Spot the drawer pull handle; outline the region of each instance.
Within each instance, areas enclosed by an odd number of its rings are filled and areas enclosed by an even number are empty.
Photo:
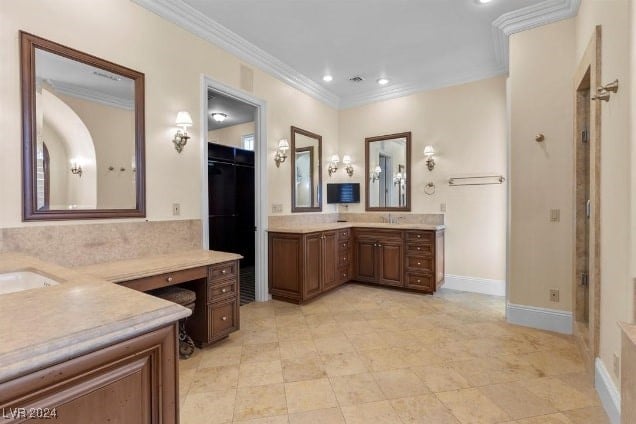
[[[224,321],[228,320],[227,319],[227,316],[223,316],[222,319]]]
[[[173,281],[173,277],[167,277],[167,282],[172,282]]]
[[[226,293],[227,289],[225,288],[223,288],[222,291],[222,293]]]
[[[220,272],[222,272],[222,274],[226,274],[228,272],[224,269]]]

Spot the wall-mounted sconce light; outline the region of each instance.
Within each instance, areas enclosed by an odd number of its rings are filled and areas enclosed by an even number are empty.
[[[277,167],[279,167],[281,162],[282,163],[286,161],[287,156],[287,152],[289,148],[289,144],[287,139],[281,139],[278,144],[277,151],[276,151],[274,159]]]
[[[216,112],[211,114],[212,119],[217,122],[222,122],[226,120],[228,116],[227,114],[223,113]]]
[[[340,161],[338,154],[334,154],[331,158],[328,169],[328,173],[331,178],[332,174],[336,172],[338,168],[338,164]]]
[[[370,178],[372,182],[373,183],[379,180],[382,169],[379,165],[376,165],[376,166],[371,173]]]
[[[79,159],[73,159],[71,162],[71,168],[70,170],[72,174],[77,175],[81,178],[83,172],[80,161]]]
[[[187,133],[187,128],[192,126],[192,121],[191,117],[189,113],[185,111],[181,111],[177,113],[176,123],[177,127],[179,127],[173,139],[173,142],[178,153],[181,153],[188,140],[190,137]]]
[[[345,166],[345,170],[349,177],[352,177],[354,172],[353,166],[351,164],[352,161],[350,156],[348,155],[344,155],[342,161]]]
[[[424,154],[426,158],[426,164],[429,171],[433,170],[435,166],[435,162],[433,156],[435,155],[435,151],[432,145],[427,145],[424,150]]]

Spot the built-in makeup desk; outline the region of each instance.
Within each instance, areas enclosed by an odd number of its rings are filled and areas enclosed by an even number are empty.
[[[240,328],[239,301],[239,261],[242,257],[237,254],[224,252],[201,250],[192,250],[181,252],[96,264],[79,268],[80,272],[87,274],[140,291],[146,291],[169,286],[179,285],[192,290],[196,293],[196,302],[193,314],[185,323],[188,333],[199,347],[207,346],[227,336]]]

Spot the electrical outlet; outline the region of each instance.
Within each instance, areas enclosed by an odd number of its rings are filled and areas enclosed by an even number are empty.
[[[550,221],[553,222],[560,222],[560,209],[550,209]]]
[[[441,203],[440,206],[440,211],[442,212],[446,212],[446,203]]]
[[[618,354],[614,352],[613,357],[613,367],[614,373],[617,378],[620,378],[620,358]]]
[[[172,206],[172,215],[175,216],[179,216],[180,214],[180,204],[178,203],[174,203]]]
[[[272,204],[272,213],[282,213],[283,209],[283,208],[282,204]]]
[[[550,301],[559,303],[559,290],[557,289],[550,289]]]

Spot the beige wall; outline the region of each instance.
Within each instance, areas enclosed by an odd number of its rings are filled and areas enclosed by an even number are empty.
[[[574,70],[575,28],[574,18],[515,34],[510,37],[510,72],[509,76],[510,116],[510,182],[511,186],[510,213],[510,244],[509,303],[572,311],[572,242],[573,232],[573,103],[572,82]],[[560,303],[549,302],[550,288],[560,289]],[[560,222],[550,222],[550,209],[560,209]],[[539,133],[545,134],[545,142],[537,143],[534,137]]]
[[[243,148],[241,136],[251,134],[255,134],[255,122],[242,123],[244,124],[235,125],[208,132],[208,141],[220,144],[234,147]]]
[[[632,278],[634,274],[630,272],[630,261],[634,265],[634,249],[630,255],[631,235],[629,229],[632,223],[630,214],[632,191],[630,187],[633,164],[631,150],[634,140],[634,134],[630,132],[630,110],[634,98],[631,94],[631,82],[630,59],[634,54],[629,42],[631,36],[630,19],[631,13],[629,0],[583,0],[576,21],[576,62],[580,60],[597,24],[602,26],[602,79],[605,84],[618,78],[620,82],[619,92],[611,96],[610,102],[602,104],[601,181],[601,326],[600,357],[619,389],[618,378],[613,372],[613,354],[620,354],[620,332],[617,321],[633,322],[634,295]]]
[[[201,134],[201,74],[233,87],[239,87],[239,60],[215,46],[177,27],[127,0],[103,0],[86,2],[82,0],[3,0],[0,4],[0,48],[3,53],[3,63],[0,69],[0,122],[6,134],[2,140],[3,153],[0,157],[0,227],[22,226],[21,217],[21,130],[18,29],[24,30],[144,73],[146,78],[145,104],[146,108],[147,214],[149,220],[172,220],[172,203],[181,203],[181,219],[200,218],[201,186],[202,181],[200,152]],[[253,96],[267,101],[267,167],[269,187],[269,203],[282,203],[284,213],[290,213],[290,172],[288,163],[278,169],[271,158],[279,138],[290,138],[290,126],[295,125],[322,135],[325,155],[337,144],[338,115],[337,111],[255,68]],[[191,112],[194,124],[190,131],[192,138],[181,154],[176,152],[171,140],[175,130],[174,121],[179,110]],[[188,66],[175,66],[175,57],[185,58]]]
[[[463,85],[431,91],[341,111],[339,136],[340,144],[338,151],[326,149],[322,156],[329,157],[334,153],[351,155],[355,172],[351,179],[340,169],[332,178],[324,177],[330,182],[351,181],[361,183],[361,203],[349,207],[349,212],[363,212],[365,203],[364,194],[365,175],[364,158],[364,138],[407,131],[412,131],[411,185],[412,197],[412,212],[417,213],[440,213],[440,203],[446,203],[446,273],[454,275],[499,280],[505,279],[506,185],[448,187],[448,177],[471,175],[506,175],[506,101],[505,78],[499,77]],[[429,143],[438,151],[436,168],[430,173],[426,167],[423,151]],[[436,184],[436,193],[430,196],[424,193],[425,184],[430,181]]]

